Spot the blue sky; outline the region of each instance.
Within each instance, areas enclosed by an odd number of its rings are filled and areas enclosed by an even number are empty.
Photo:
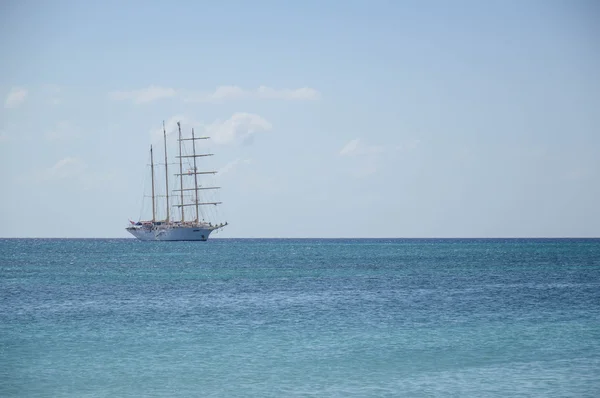
[[[8,1],[0,5],[0,95],[0,182],[0,237],[126,237],[127,219],[139,219],[150,144],[157,144],[163,119],[171,132],[177,119],[185,128],[212,135],[210,150],[216,154],[202,165],[219,171],[214,182],[222,186],[218,216],[231,224],[216,237],[515,237],[600,236],[600,27],[600,7],[595,1],[290,1],[163,2],[141,1]]]

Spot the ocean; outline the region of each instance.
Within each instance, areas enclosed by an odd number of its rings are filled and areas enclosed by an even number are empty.
[[[600,395],[600,239],[211,239],[206,242],[143,242],[132,239],[0,239],[0,397],[544,397],[595,397]]]

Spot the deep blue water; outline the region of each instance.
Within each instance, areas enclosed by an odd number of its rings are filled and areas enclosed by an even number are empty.
[[[600,239],[428,240],[255,240],[213,239],[206,242],[143,242],[131,239],[109,240],[68,240],[16,239],[0,241],[0,397],[141,397],[242,396],[271,397],[317,396],[322,397],[448,396],[467,397],[566,396],[591,397],[600,395]]]

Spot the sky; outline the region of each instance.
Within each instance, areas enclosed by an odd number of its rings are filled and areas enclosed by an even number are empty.
[[[0,237],[129,238],[125,228],[131,219],[149,218],[141,212],[147,203],[149,148],[153,144],[157,163],[161,160],[161,124],[165,121],[171,143],[179,119],[184,130],[212,136],[205,146],[214,155],[198,166],[219,171],[214,177],[221,203],[216,210],[217,222],[229,222],[217,238],[456,237],[600,237],[600,24],[600,4],[592,0],[424,1],[111,1],[104,2],[7,0],[0,3]]]

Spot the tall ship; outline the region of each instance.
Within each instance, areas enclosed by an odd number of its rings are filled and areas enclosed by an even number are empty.
[[[208,185],[198,180],[209,175],[215,175],[217,171],[200,171],[197,166],[198,159],[214,155],[210,153],[196,153],[196,141],[210,139],[210,137],[196,137],[192,128],[191,137],[183,138],[181,130],[181,124],[177,121],[178,133],[178,153],[176,165],[178,164],[178,173],[174,174],[176,189],[170,188],[169,181],[169,160],[167,154],[167,135],[165,125],[163,121],[164,163],[164,192],[158,193],[156,173],[152,146],[150,146],[150,159],[152,218],[148,220],[131,221],[126,230],[138,239],[146,241],[207,241],[212,231],[217,231],[228,225],[227,222],[217,224],[208,220],[210,213],[206,207],[216,207],[223,202],[210,199],[208,194],[221,188]],[[182,150],[190,140],[192,150],[190,154]],[[160,202],[164,202],[164,206],[159,206]]]

